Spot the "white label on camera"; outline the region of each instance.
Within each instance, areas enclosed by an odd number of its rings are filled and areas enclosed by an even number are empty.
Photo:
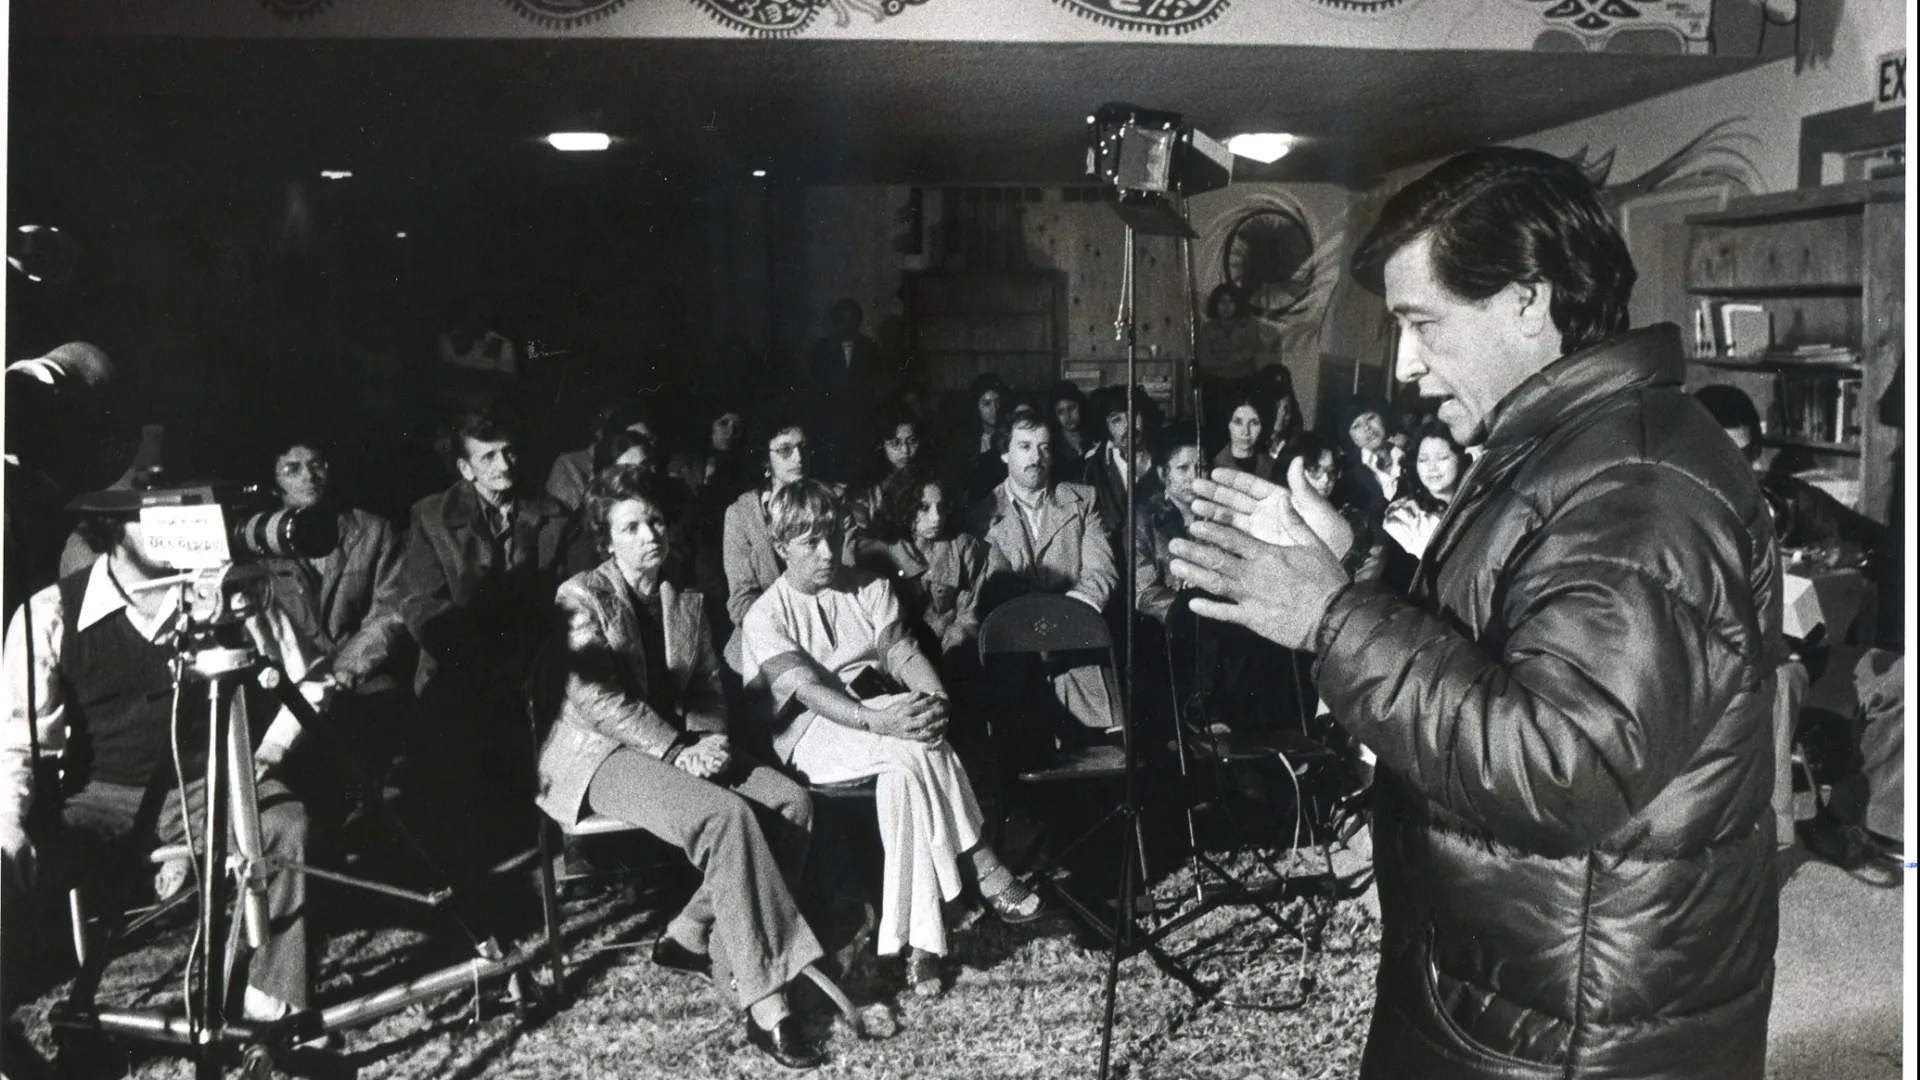
[[[140,515],[147,557],[155,563],[177,569],[199,569],[219,566],[231,561],[223,510],[217,503],[191,506],[158,506],[142,508]]]

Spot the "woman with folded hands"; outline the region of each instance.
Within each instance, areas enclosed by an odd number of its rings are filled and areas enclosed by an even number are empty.
[[[922,997],[941,993],[941,959],[948,951],[942,903],[957,899],[970,877],[986,906],[1005,922],[1025,922],[1039,916],[1040,898],[1013,876],[982,838],[983,819],[965,768],[944,735],[950,718],[947,690],[903,622],[894,592],[888,579],[841,564],[843,510],[831,489],[813,480],[780,487],[769,499],[769,529],[785,570],[748,611],[743,627],[746,680],[769,708],[775,752],[815,785],[877,777],[876,802],[885,860],[876,950],[884,957],[906,952],[905,977],[909,990]]]

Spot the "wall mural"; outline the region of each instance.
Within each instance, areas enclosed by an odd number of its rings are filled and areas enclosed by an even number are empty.
[[[1344,269],[1337,263],[1346,245],[1344,224],[1317,226],[1309,210],[1284,190],[1251,190],[1230,209],[1204,224],[1194,250],[1196,305],[1202,305],[1213,288],[1223,282],[1234,284],[1246,296],[1255,316],[1272,325],[1280,334],[1282,357],[1317,358],[1322,351],[1323,321],[1329,309],[1329,298]]]
[[[1640,196],[1677,187],[1726,182],[1745,192],[1762,188],[1760,171],[1743,147],[1759,144],[1759,135],[1744,127],[1749,118],[1735,115],[1710,125],[1661,161],[1633,178],[1610,183],[1615,150],[1611,150],[1592,158],[1586,145],[1570,157],[1602,190],[1602,201],[1616,214],[1625,203]]]
[[[1656,53],[1706,53],[1712,50],[1710,35],[1713,0],[1515,0],[1536,11],[1545,25],[1535,43],[1536,50]]]

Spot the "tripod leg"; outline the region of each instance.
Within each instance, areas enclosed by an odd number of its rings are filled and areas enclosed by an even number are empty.
[[[556,1000],[563,1000],[565,992],[565,969],[563,927],[558,906],[557,883],[553,867],[553,852],[550,840],[551,828],[544,819],[537,823],[544,927],[547,939],[548,961]]]
[[[227,818],[223,782],[230,750],[226,723],[228,702],[236,691],[225,678],[215,678],[209,692],[209,741],[205,792],[204,841],[200,887],[201,906],[196,954],[189,956],[189,967],[198,966],[200,977],[197,1026],[202,1037],[194,1055],[196,1080],[218,1080],[221,1074],[220,1037],[225,999],[223,964],[213,953],[224,937],[222,921],[227,894],[225,859]],[[191,822],[190,807],[183,802],[181,809],[184,822]],[[186,837],[191,850],[192,836]]]
[[[1132,846],[1123,841],[1121,845],[1121,870],[1118,894],[1116,898],[1116,925],[1109,951],[1108,968],[1105,976],[1101,1044],[1098,1072],[1099,1080],[1105,1080],[1110,1074],[1111,1046],[1115,1021],[1118,971],[1123,951],[1131,944],[1133,916],[1133,886],[1134,852]]]

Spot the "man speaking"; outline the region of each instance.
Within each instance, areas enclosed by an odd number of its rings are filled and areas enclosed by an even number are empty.
[[[1627,331],[1632,260],[1589,182],[1575,166],[1539,152],[1490,147],[1453,158],[1394,196],[1354,256],[1355,275],[1383,295],[1401,330],[1396,376],[1417,384],[1458,438],[1484,447],[1431,541],[1408,600],[1346,578],[1279,487],[1223,470],[1198,485],[1204,522],[1174,547],[1179,573],[1221,600],[1193,602],[1196,613],[1243,624],[1285,646],[1314,650],[1319,688],[1337,720],[1378,755],[1373,835],[1384,932],[1376,1009],[1360,1074],[1366,1078],[1751,1078],[1763,1075],[1777,923],[1768,713],[1779,640],[1778,560],[1765,504],[1742,459],[1709,415],[1684,394],[1680,338],[1671,324]]]

